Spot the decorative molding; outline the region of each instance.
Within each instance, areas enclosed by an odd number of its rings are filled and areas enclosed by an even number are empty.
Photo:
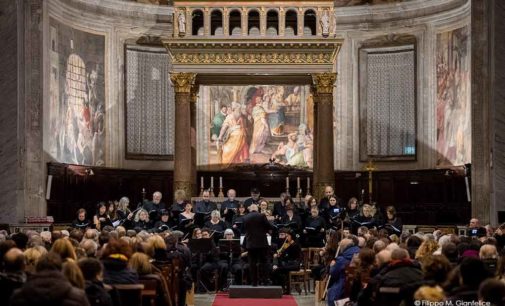
[[[173,64],[192,65],[225,65],[270,64],[293,65],[305,64],[328,65],[333,65],[342,43],[340,40],[323,41],[317,40],[284,40],[251,41],[228,40],[224,41],[204,40],[164,40],[163,43],[171,55]]]
[[[176,94],[183,93],[190,93],[193,86],[195,82],[196,74],[194,73],[175,72],[171,72],[170,74],[170,78],[173,84],[174,90]],[[177,103],[177,98],[176,101]]]
[[[336,73],[320,73],[316,74],[312,74],[314,86],[318,95],[323,94],[333,94],[333,88],[337,77]],[[315,100],[315,101],[324,102],[319,95],[319,99]]]

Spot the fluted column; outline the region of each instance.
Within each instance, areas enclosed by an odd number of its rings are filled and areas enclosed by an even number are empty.
[[[191,142],[187,140],[191,139],[191,117],[190,94],[195,81],[196,73],[184,73],[172,72],[170,76],[175,92],[175,118],[175,145],[174,168],[174,190],[181,189],[185,191],[188,197],[193,195],[192,185],[196,182],[192,182],[192,172]]]
[[[336,80],[336,73],[320,73],[312,75],[315,92],[314,98],[315,110],[315,144],[314,151],[315,155],[314,176],[314,195],[317,199],[321,199],[324,194],[324,187],[327,185],[334,186],[335,181],[334,166],[334,150],[333,127],[333,86]]]

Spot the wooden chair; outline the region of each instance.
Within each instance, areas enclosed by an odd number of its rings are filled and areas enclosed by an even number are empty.
[[[309,284],[308,282],[309,291],[314,292],[315,292],[316,281],[312,278],[310,278],[310,274],[312,273],[313,268],[321,265],[323,260],[319,252],[323,249],[321,248],[316,248],[312,247],[308,249],[308,261],[307,270],[309,270]],[[310,284],[311,279],[313,283],[312,289],[313,287],[314,291],[312,291]]]
[[[122,306],[137,306],[142,305],[142,291],[144,288],[144,284],[118,284],[112,286],[117,292]]]
[[[308,268],[309,264],[309,248],[302,248],[301,269],[298,271],[290,271],[289,274],[288,290],[290,293],[293,286],[303,286],[304,291],[306,296],[308,293],[307,287],[310,289],[309,277],[311,272],[312,271]],[[301,289],[299,293],[301,295]]]
[[[150,305],[151,306],[156,306],[156,299],[158,294],[162,294],[157,292],[158,285],[158,281],[154,279],[142,279],[138,282],[143,285],[144,285],[144,289],[142,291],[142,301],[144,306]]]

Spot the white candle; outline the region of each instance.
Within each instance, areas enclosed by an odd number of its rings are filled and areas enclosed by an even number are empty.
[[[211,176],[211,183],[210,188],[213,189],[214,187],[214,178],[215,177]]]
[[[289,177],[286,177],[286,189],[289,189]]]
[[[200,185],[203,190],[204,186],[204,178],[202,175],[200,182],[201,184]]]
[[[297,190],[300,189],[300,177],[297,177]]]
[[[310,178],[311,177],[307,178],[307,190],[310,189]]]
[[[223,186],[222,181],[222,177],[219,177],[219,188],[222,188]]]

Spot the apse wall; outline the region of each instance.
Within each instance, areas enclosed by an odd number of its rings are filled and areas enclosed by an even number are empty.
[[[44,0],[44,134],[44,150],[47,161],[130,169],[173,169],[173,162],[170,157],[170,147],[165,147],[163,156],[157,160],[151,156],[131,152],[125,130],[135,131],[136,121],[125,122],[125,117],[131,100],[127,100],[128,90],[125,86],[125,70],[126,46],[148,53],[160,53],[163,49],[155,45],[158,37],[169,38],[172,34],[172,7],[144,4],[128,1],[110,0],[96,1],[72,0]],[[376,50],[393,50],[411,43],[415,54],[415,129],[417,138],[414,159],[380,163],[379,170],[410,169],[426,169],[470,163],[471,146],[470,129],[470,0],[415,0],[398,3],[342,7],[335,7],[337,36],[345,39],[335,67],[338,73],[335,94],[333,134],[335,141],[335,170],[362,170],[365,164],[360,147],[362,119],[360,115],[360,86],[363,68],[360,63],[360,52],[365,48]],[[167,106],[165,119],[171,121],[173,114]],[[139,134],[133,141],[141,142],[146,138]],[[147,44],[139,46],[137,42],[142,36]],[[173,132],[168,125],[157,129]],[[160,134],[162,138],[173,136]]]

